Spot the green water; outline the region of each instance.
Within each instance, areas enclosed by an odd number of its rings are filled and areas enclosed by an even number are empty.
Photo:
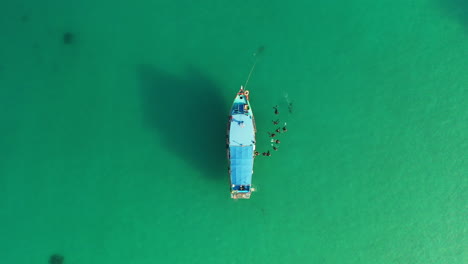
[[[62,254],[66,264],[227,263],[262,263],[457,264],[468,263],[468,180],[468,5],[461,0],[307,1],[246,1],[241,4],[230,1],[113,1],[7,1],[0,3],[0,263],[15,264],[48,263],[49,255]],[[249,84],[252,105],[257,121],[259,151],[270,148],[266,132],[272,131],[273,105],[280,105],[280,122],[287,122],[289,131],[281,136],[280,150],[271,157],[258,157],[253,178],[257,190],[249,201],[230,200],[224,138],[226,116],[237,89],[243,84],[255,59],[252,55],[260,45],[265,47]],[[65,31],[74,34],[70,44],[62,42]],[[287,112],[286,97],[293,102],[293,114]]]

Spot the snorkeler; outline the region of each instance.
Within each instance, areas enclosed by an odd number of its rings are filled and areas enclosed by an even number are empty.
[[[271,139],[271,142],[273,142],[277,144],[280,144],[281,143],[280,140],[276,139],[278,140]]]
[[[289,97],[288,93],[284,93],[284,97],[288,105],[288,110],[291,115],[293,111],[293,103],[289,98]]]

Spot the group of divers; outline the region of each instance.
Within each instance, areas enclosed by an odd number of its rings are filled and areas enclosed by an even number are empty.
[[[287,124],[286,121],[282,127],[280,126],[276,128],[274,132],[267,132],[269,136],[271,139],[271,145],[273,150],[277,152],[279,144],[281,143],[279,139],[274,139],[277,135],[278,134],[284,133],[288,131],[287,128]],[[278,105],[277,105],[273,107],[275,115],[279,115]],[[281,120],[277,119],[276,120],[272,120],[273,125],[278,126]],[[265,156],[271,156],[270,150],[266,151],[268,152],[263,152],[262,155]],[[288,108],[290,113],[292,113],[292,103],[289,103]],[[258,151],[255,151],[253,155],[257,156],[260,154]]]

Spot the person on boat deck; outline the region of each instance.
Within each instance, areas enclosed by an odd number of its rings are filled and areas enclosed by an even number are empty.
[[[276,136],[276,134],[268,132],[266,133],[268,133],[271,138],[272,136],[272,138]]]
[[[274,106],[276,107],[272,107],[275,109],[275,112],[274,112],[277,116],[279,114],[278,107],[278,105]]]
[[[243,185],[242,184],[239,188],[239,190],[245,190],[245,186]]]

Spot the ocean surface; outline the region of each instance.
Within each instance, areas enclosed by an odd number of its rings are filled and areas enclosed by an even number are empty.
[[[390,264],[468,264],[468,2],[462,0],[254,1],[200,0],[113,1],[8,0],[0,2],[0,264],[49,264],[251,263]],[[271,121],[277,118],[287,123],[288,133],[278,135],[281,143],[271,157],[257,157],[252,182],[257,189],[250,200],[230,200],[225,145],[226,120],[231,103],[255,62],[256,66],[248,85],[252,106],[257,122],[257,149],[262,152],[271,149],[267,133],[275,129]],[[273,106],[279,105],[280,115],[274,116]]]

